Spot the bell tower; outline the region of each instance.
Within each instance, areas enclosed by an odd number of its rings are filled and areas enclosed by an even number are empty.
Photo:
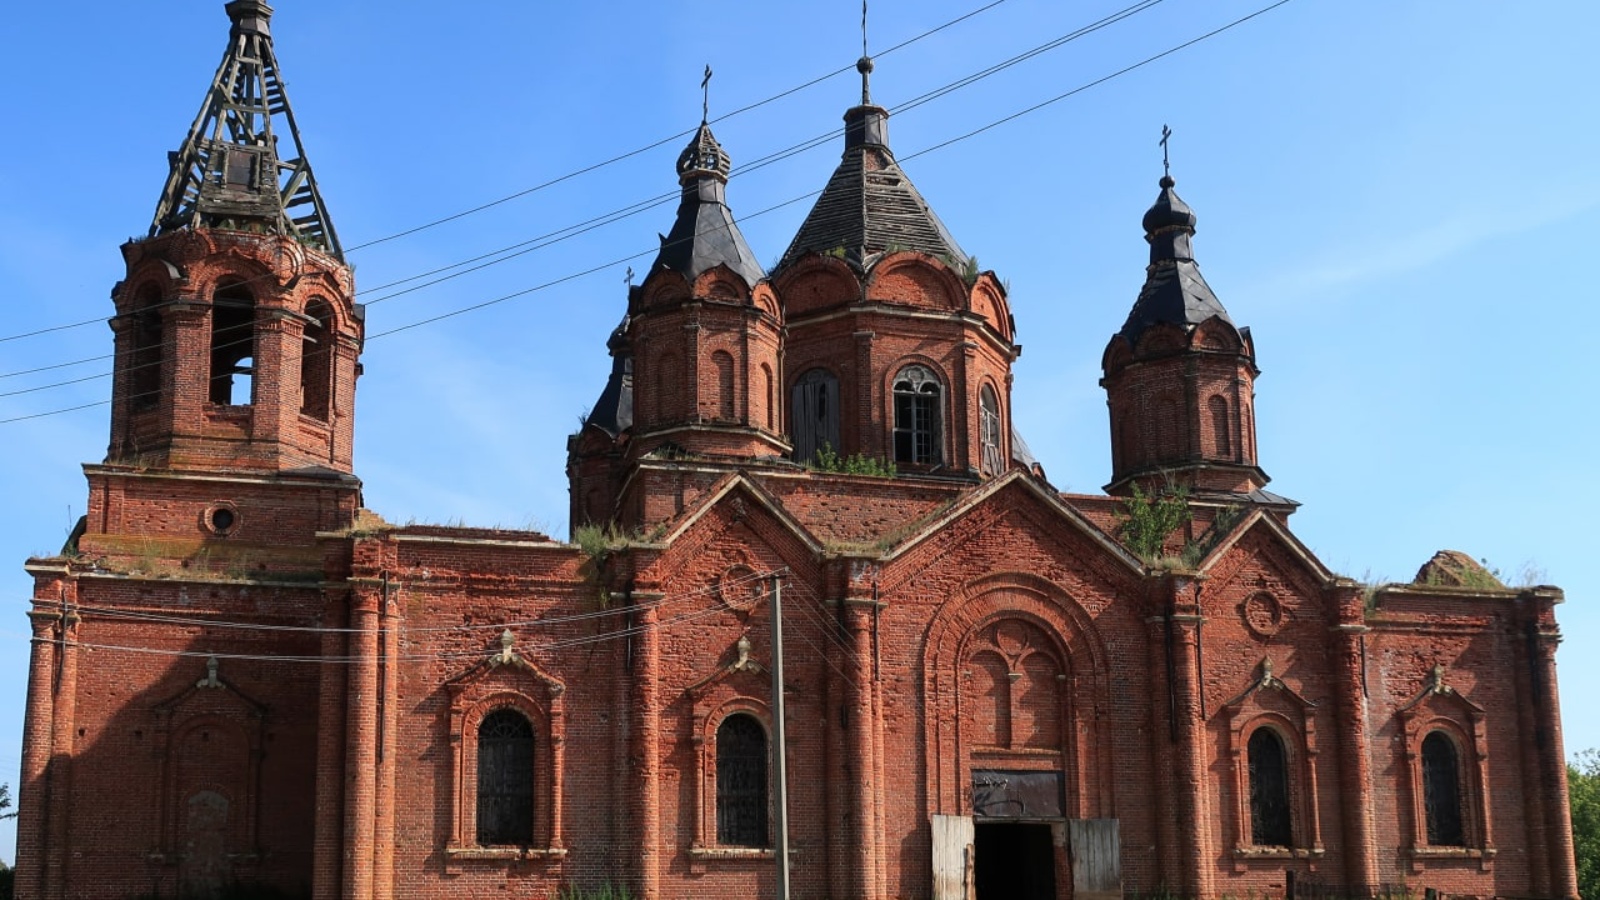
[[[174,470],[281,472],[309,469],[351,473],[354,389],[363,332],[363,309],[354,302],[353,279],[304,150],[274,54],[269,25],[272,9],[262,0],[235,0],[225,5],[231,24],[228,47],[181,149],[169,154],[170,170],[147,237],[122,246],[127,275],[112,291],[116,351],[108,463]]]
[[[1168,175],[1160,180],[1160,194],[1142,220],[1150,255],[1147,277],[1129,317],[1104,351],[1102,386],[1106,389],[1111,423],[1113,474],[1108,493],[1125,493],[1140,479],[1171,479],[1199,493],[1247,494],[1260,488],[1270,479],[1257,465],[1253,383],[1258,373],[1250,330],[1237,328],[1199,271],[1191,246],[1197,218],[1175,191],[1175,181]]]

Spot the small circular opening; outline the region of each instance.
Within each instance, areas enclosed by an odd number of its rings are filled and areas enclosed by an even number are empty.
[[[235,514],[232,510],[224,508],[219,508],[212,512],[210,521],[213,528],[218,532],[225,532],[232,528],[236,519]]]

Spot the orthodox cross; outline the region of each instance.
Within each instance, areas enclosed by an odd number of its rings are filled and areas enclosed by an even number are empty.
[[[634,271],[630,265],[626,270],[625,281],[627,287],[631,292],[632,282],[634,275]]]
[[[868,5],[867,0],[863,0],[862,7],[862,22],[861,26],[862,34],[863,57],[868,57],[868,36],[867,32],[868,16]]]
[[[706,124],[708,117],[709,89],[709,83],[712,77],[712,70],[708,63],[705,68],[701,86],[703,95],[702,120],[702,124]]]
[[[1168,152],[1169,139],[1172,133],[1170,127],[1164,124],[1163,126],[1161,139],[1159,143],[1163,152],[1163,157],[1164,175],[1170,178],[1170,164]]]

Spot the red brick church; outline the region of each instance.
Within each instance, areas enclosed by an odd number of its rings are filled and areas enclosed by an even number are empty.
[[[1329,571],[1289,529],[1296,503],[1267,490],[1254,428],[1255,347],[1202,277],[1191,246],[1197,220],[1166,177],[1143,221],[1151,259],[1130,314],[1102,357],[1114,467],[1103,496],[1052,489],[1012,423],[1010,367],[1021,351],[1003,282],[976,267],[897,163],[862,60],[862,102],[847,111],[842,158],[780,261],[765,272],[724,203],[730,159],[704,124],[676,162],[682,202],[654,263],[618,303],[611,378],[568,450],[574,544],[524,530],[395,526],[363,507],[352,454],[364,310],[283,91],[263,0],[232,0],[228,47],[202,113],[173,159],[149,234],[122,246],[127,275],[113,290],[116,367],[107,458],[87,466],[89,513],[61,555],[26,562],[36,582],[20,802],[18,898],[224,897],[411,898],[531,897],[608,882],[650,899],[773,896],[778,851],[771,593],[781,589],[791,896],[796,898],[1098,898],[1120,894],[1366,896],[1382,890],[1547,898],[1576,896],[1555,668],[1557,588],[1508,589],[1469,560],[1442,554],[1410,584],[1371,589]]]

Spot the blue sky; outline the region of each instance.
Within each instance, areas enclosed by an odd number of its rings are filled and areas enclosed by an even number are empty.
[[[1559,661],[1568,752],[1600,745],[1600,712],[1586,696],[1600,680],[1600,580],[1593,565],[1595,522],[1596,368],[1564,331],[1592,318],[1590,223],[1600,212],[1590,37],[1600,31],[1600,3],[1425,0],[1385,4],[1293,0],[1236,28],[940,150],[914,155],[1161,53],[1266,6],[1271,0],[1169,0],[890,119],[891,142],[909,174],[964,248],[1007,282],[1024,352],[1015,370],[1014,418],[1057,487],[1092,492],[1109,479],[1109,445],[1098,359],[1141,286],[1146,252],[1138,221],[1157,193],[1160,127],[1170,125],[1177,190],[1200,216],[1195,251],[1211,287],[1257,341],[1259,455],[1276,491],[1305,503],[1291,524],[1332,569],[1358,578],[1406,580],[1439,548],[1462,549],[1521,579],[1525,570],[1566,590]],[[347,249],[485,203],[670,137],[662,146],[450,223],[349,253],[371,312],[357,407],[357,466],[368,505],[390,519],[566,530],[565,438],[599,392],[609,365],[603,343],[624,307],[624,256],[641,272],[674,210],[670,202],[534,253],[398,297],[380,287],[675,190],[674,159],[700,115],[700,75],[711,64],[713,118],[852,65],[861,49],[855,0],[767,3],[462,4],[281,0],[273,24],[282,71],[330,212]],[[109,315],[121,241],[146,230],[173,150],[191,122],[227,39],[221,2],[90,3],[8,9],[0,55],[0,282],[7,296],[0,337]],[[0,780],[16,783],[28,651],[24,557],[57,550],[86,501],[79,463],[103,458],[109,412],[102,406],[1,424],[0,617]],[[1122,10],[1131,0],[1006,0],[891,53],[881,51],[984,6],[989,0],[873,0],[874,100],[891,108]],[[837,160],[838,140],[732,179],[728,199],[763,264],[778,258]],[[712,125],[737,166],[833,131],[860,89],[853,70]],[[104,361],[0,380],[0,393],[88,377],[76,384],[0,398],[0,420],[101,402],[110,388]],[[109,353],[104,322],[0,344],[0,375]],[[466,314],[384,337],[388,330],[598,267],[600,272]],[[11,859],[10,828],[0,829],[0,857]]]

